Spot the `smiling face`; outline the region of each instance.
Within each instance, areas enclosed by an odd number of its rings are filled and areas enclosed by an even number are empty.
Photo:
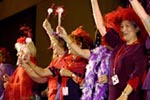
[[[58,42],[52,42],[52,46],[54,55],[59,56],[61,56],[65,54],[65,52],[64,47],[61,47]]]
[[[137,34],[137,33],[139,30],[139,28],[134,25],[134,23],[128,20],[123,20],[125,21],[122,21],[120,28],[122,34],[121,34],[123,38],[123,40],[125,40],[127,44],[133,43],[134,42],[138,39]]]
[[[53,50],[54,57],[60,57],[67,53],[68,49],[66,48],[66,44],[64,40],[56,36],[52,38],[51,41],[51,47]]]

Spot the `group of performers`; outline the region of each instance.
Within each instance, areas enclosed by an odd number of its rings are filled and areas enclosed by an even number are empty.
[[[49,100],[150,100],[150,84],[148,83],[150,79],[150,16],[143,7],[138,0],[129,0],[131,7],[124,8],[120,7],[104,16],[103,17],[100,8],[98,4],[98,0],[90,0],[92,8],[93,15],[97,29],[102,38],[98,41],[102,41],[100,45],[95,45],[89,33],[84,30],[82,26],[79,27],[73,31],[69,35],[61,24],[60,19],[55,31],[52,27],[49,21],[50,15],[45,19],[43,23],[43,27],[49,37],[51,43],[51,47],[53,51],[53,57],[50,63],[47,67],[39,66],[36,61],[36,48],[33,42],[29,30],[28,36],[24,37],[20,37],[17,41],[15,45],[17,52],[18,57],[16,70],[12,73],[6,72],[8,76],[6,76],[1,70],[3,82],[2,84],[3,97],[1,100],[31,100],[33,96],[36,96],[36,91],[33,90],[37,83],[43,84],[47,82],[46,94]],[[49,10],[49,14],[53,13]],[[37,100],[35,97],[32,100]],[[0,53],[1,55],[1,48]]]

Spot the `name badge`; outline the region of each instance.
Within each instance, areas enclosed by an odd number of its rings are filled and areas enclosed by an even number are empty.
[[[64,96],[70,95],[69,94],[68,87],[62,87],[62,92]]]
[[[117,75],[113,75],[112,77],[112,81],[113,85],[115,85],[119,83],[119,79]]]

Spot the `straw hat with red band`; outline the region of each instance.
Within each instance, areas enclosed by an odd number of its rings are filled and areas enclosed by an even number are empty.
[[[105,24],[107,28],[112,28],[118,33],[121,35],[120,26],[122,21],[124,20],[128,20],[134,22],[139,26],[141,33],[139,37],[140,42],[141,41],[145,41],[147,34],[147,33],[140,19],[137,15],[133,10],[132,8],[126,8],[118,7],[116,11],[113,11],[105,15],[104,18]]]
[[[15,47],[18,53],[21,49],[22,50],[26,52],[29,52],[34,58],[36,55],[36,48],[31,38],[27,37],[21,37],[17,39],[17,44],[16,42]]]

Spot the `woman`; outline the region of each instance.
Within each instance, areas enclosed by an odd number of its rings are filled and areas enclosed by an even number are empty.
[[[147,62],[146,56],[144,53],[144,49],[143,40],[144,42],[146,32],[143,27],[138,17],[131,8],[127,8],[123,9],[124,8],[118,8],[117,10],[110,13],[106,14],[104,18],[105,22],[104,23],[103,18],[98,5],[98,0],[91,0],[91,3],[94,17],[96,25],[101,34],[101,35],[105,37],[105,40],[113,49],[112,55],[110,61],[110,66],[109,89],[109,100],[139,100],[143,99],[141,97],[140,90],[142,82],[139,80],[141,80],[143,75],[146,68],[146,60]],[[120,37],[115,34],[114,34],[116,30],[119,33]],[[108,29],[111,28],[113,29]]]
[[[65,49],[63,49],[59,51],[55,48],[57,44],[57,42],[59,42],[59,40],[61,40],[57,35],[56,31],[55,33],[54,31],[51,26],[51,25],[46,18],[43,23],[43,27],[48,35],[51,43],[51,46],[49,48],[53,50],[53,58],[52,56],[53,60],[55,57],[60,57],[64,55],[64,53],[67,53],[68,52],[68,48],[66,46],[66,42],[65,44],[63,40],[62,43],[63,44],[59,43],[58,44],[59,44],[58,47],[60,44],[60,46],[64,48]]]
[[[38,92],[33,90],[33,86],[35,87],[36,85],[34,81],[32,80],[40,80],[37,78],[38,79],[34,79],[34,75],[33,77],[30,77],[26,71],[22,66],[22,62],[21,59],[24,53],[29,53],[30,57],[30,61],[34,63],[36,63],[35,56],[36,58],[36,49],[34,44],[31,38],[27,37],[21,37],[19,38],[18,38],[16,43],[15,46],[15,47],[17,51],[18,60],[17,61],[17,66],[18,66],[11,77],[10,78],[10,79],[6,85],[5,98],[5,100],[29,100],[33,98],[33,95],[36,95],[35,92]],[[41,83],[47,79],[43,79],[42,82],[40,79]],[[29,69],[28,72],[32,72],[33,71]]]
[[[0,48],[0,100],[4,100],[4,96],[5,86],[4,84],[8,82],[6,81],[8,81],[10,76],[12,75],[14,70],[14,66],[13,66],[10,64],[8,64],[7,60],[10,59],[9,52],[5,49],[7,48],[1,47]]]
[[[136,0],[129,0],[134,10],[140,18],[144,25],[147,31],[147,32],[149,35],[146,41],[146,47],[148,51],[148,70],[147,75],[145,81],[143,85],[143,89],[146,90],[146,100],[150,100],[150,83],[149,85],[150,79],[150,67],[149,69],[150,65],[150,17],[145,11],[141,4]]]
[[[68,53],[68,49],[65,42],[63,41],[62,40],[62,39],[58,37],[52,28],[50,23],[49,23],[47,19],[45,19],[43,23],[43,27],[46,31],[46,32],[48,35],[50,39],[51,45],[49,48],[52,50],[53,50],[53,55],[52,60],[54,60],[58,58],[58,60],[60,56],[61,57]],[[49,91],[48,86],[46,90],[42,92],[43,97],[44,95],[48,97],[48,89]],[[58,96],[57,95],[55,99],[56,99],[56,100],[60,98],[56,98],[60,96]]]
[[[81,99],[84,100],[99,100],[97,99],[103,100],[107,98],[108,86],[107,82],[108,82],[107,78],[104,77],[107,77],[109,74],[109,63],[108,63],[111,52],[110,48],[109,48],[105,46],[107,45],[103,46],[102,45],[96,48],[91,50],[92,49],[84,49],[80,48],[80,46],[73,42],[69,36],[67,34],[64,28],[60,27],[58,27],[61,33],[59,33],[59,36],[63,38],[71,48],[72,49],[80,56],[84,58],[89,60],[87,65],[86,68],[86,72],[83,84],[82,85],[82,90],[83,94]]]
[[[81,83],[84,76],[85,71],[85,67],[87,63],[87,60],[80,57],[73,51],[68,47],[69,49],[69,54],[66,54],[61,57],[58,57],[52,61],[48,67],[44,69],[39,67],[31,62],[30,61],[28,62],[24,61],[24,64],[23,64],[25,68],[31,68],[42,77],[47,77],[48,79],[48,89],[49,87],[48,95],[48,99],[50,100],[54,100],[57,98],[59,98],[59,100],[79,100],[81,96],[80,83]],[[74,42],[75,42],[83,48],[89,48],[89,44],[87,43],[90,43],[91,39],[90,37],[85,37],[90,35],[87,33],[80,28],[77,29],[77,30],[72,33],[72,37]],[[59,40],[58,40],[58,41],[54,43],[58,44],[63,42]],[[66,70],[71,70],[71,72],[67,72]],[[60,76],[60,74],[63,74],[63,76]],[[59,75],[59,71],[60,69],[60,73]],[[86,40],[87,42],[84,41]],[[60,52],[60,49],[59,50]],[[65,75],[67,76],[64,76]],[[74,77],[75,76],[77,77]],[[60,97],[57,97],[58,96]]]

